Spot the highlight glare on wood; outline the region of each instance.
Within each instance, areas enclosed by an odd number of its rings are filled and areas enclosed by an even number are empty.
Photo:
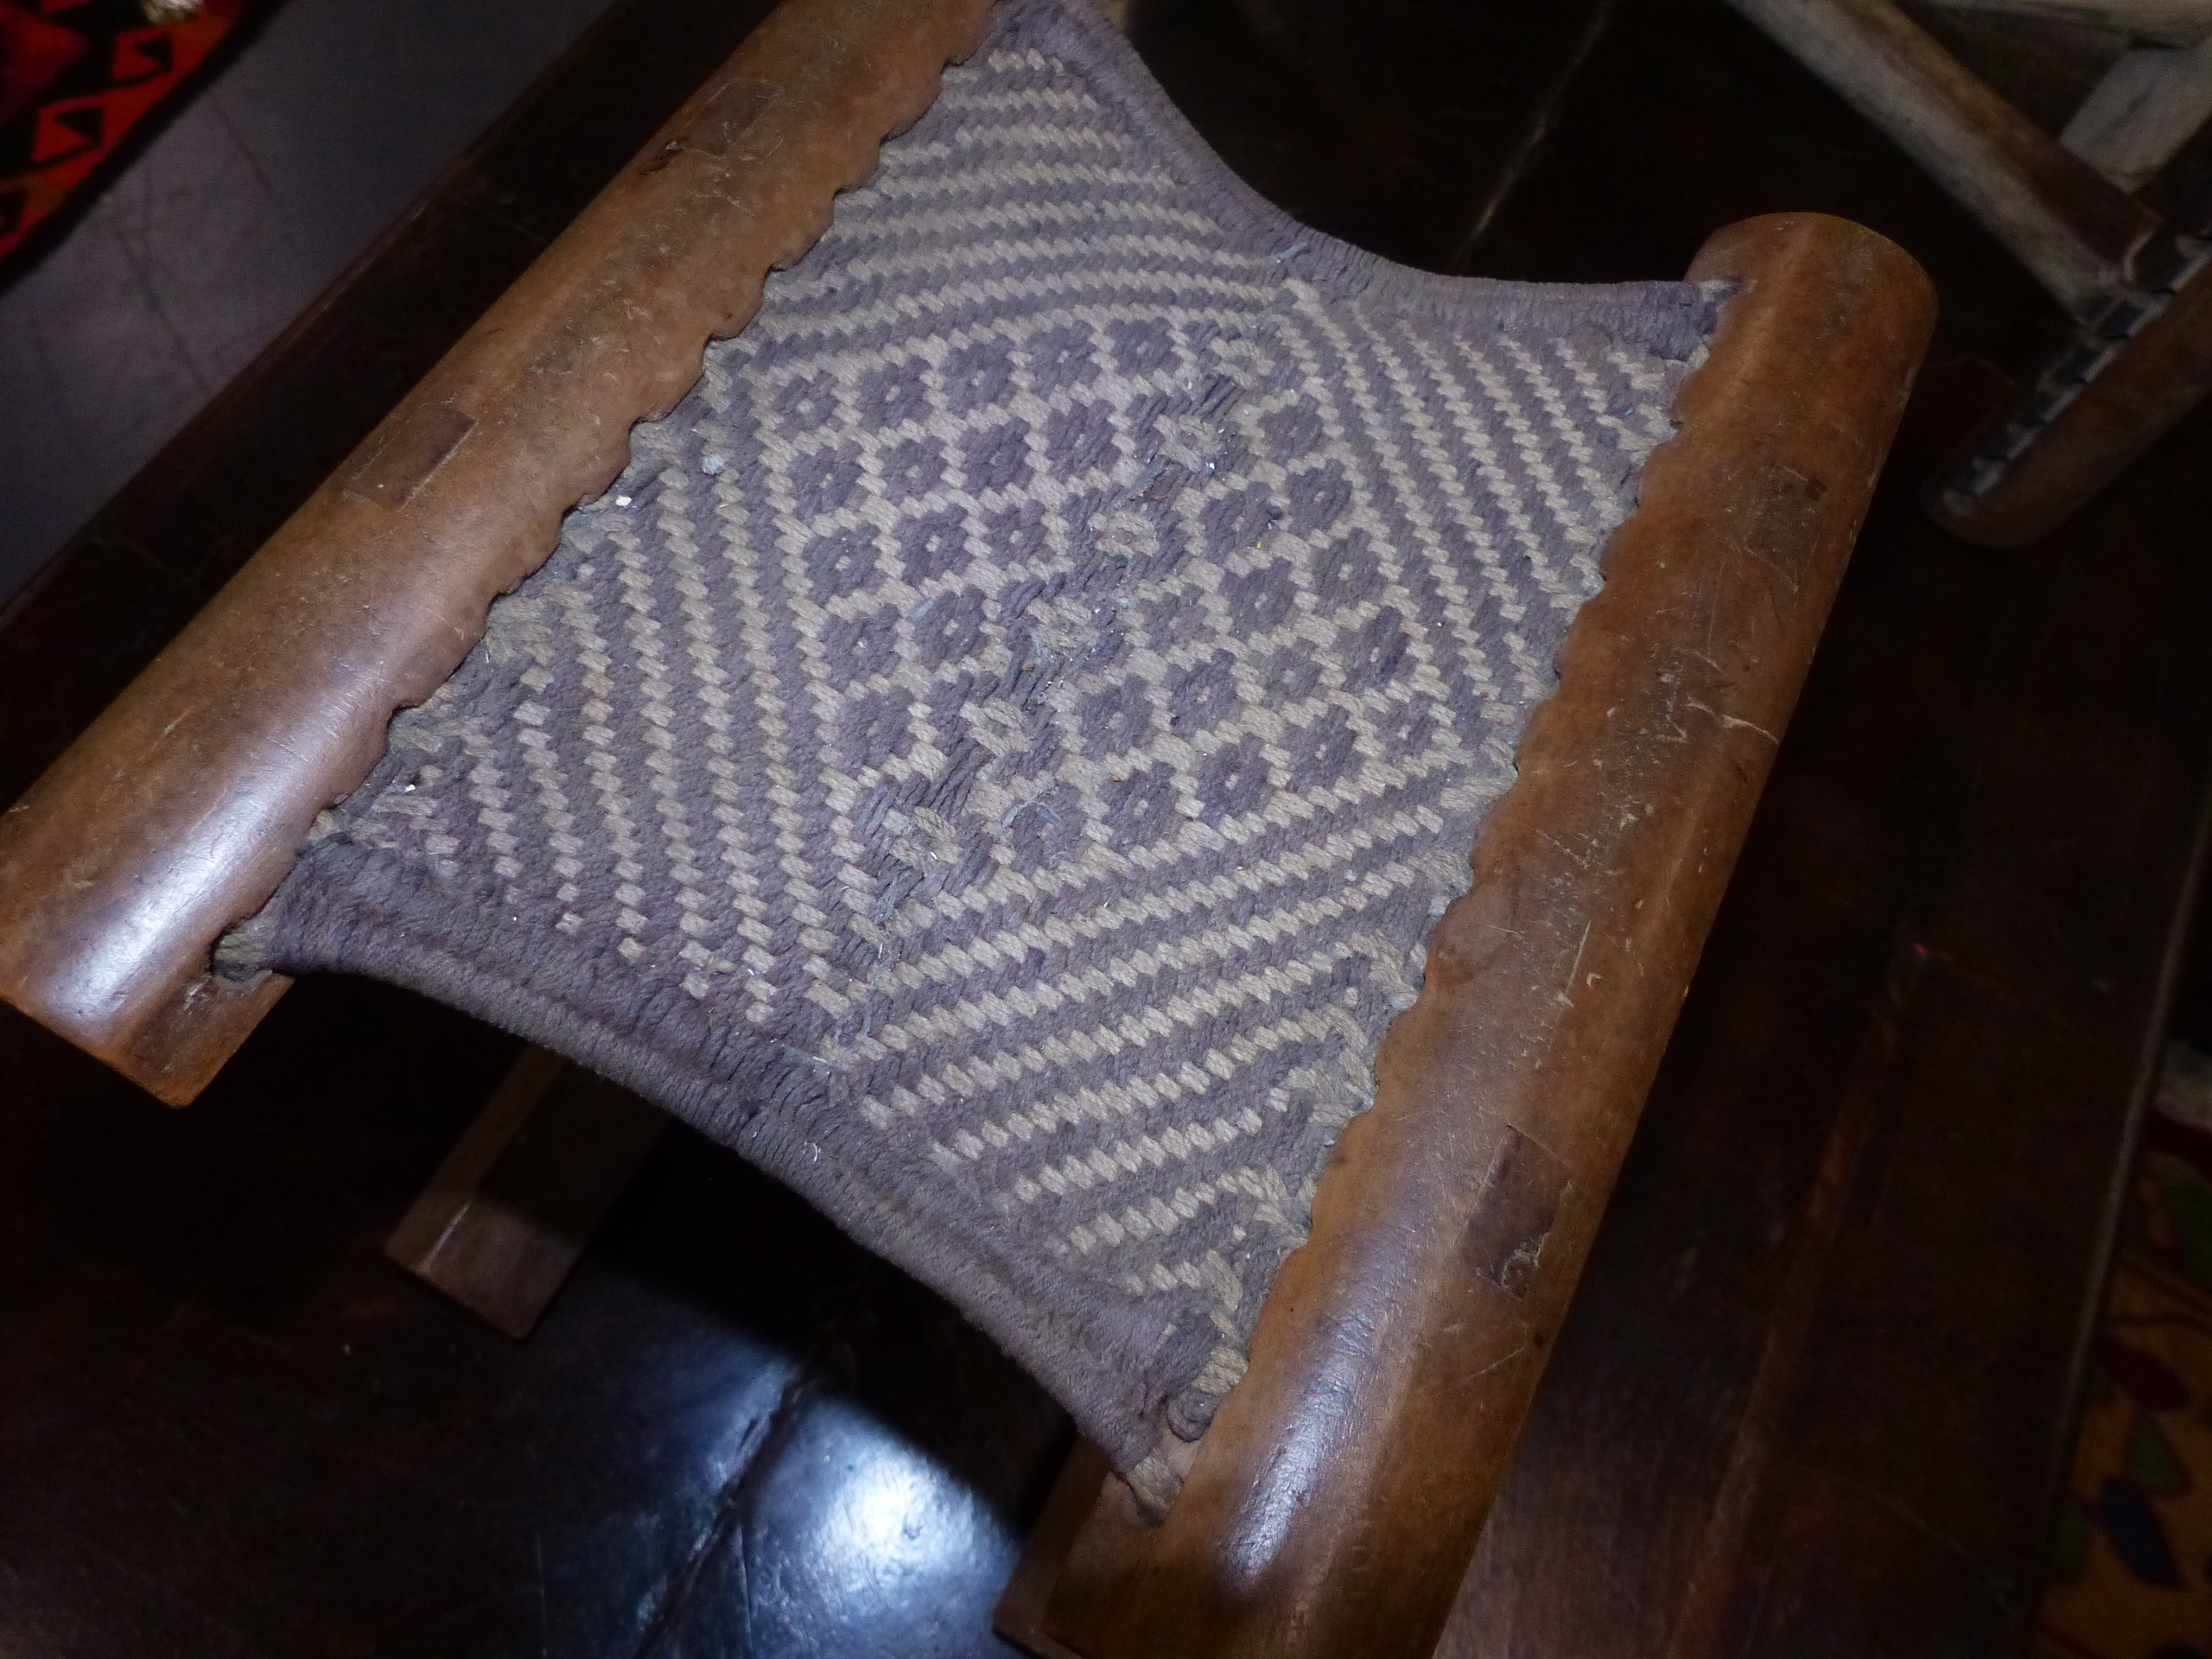
[[[1348,1126],[1318,1187],[1310,1241],[1286,1261],[1261,1311],[1246,1371],[1197,1447],[1181,1497],[1158,1524],[1110,1478],[1063,1561],[1040,1533],[1022,1581],[1057,1577],[1040,1624],[1046,1638],[1084,1659],[1427,1659],[1446,1620],[1580,1269],[1823,623],[1933,321],[1933,296],[1916,264],[1872,232],[1820,216],[1775,216],[1730,227],[1710,240],[1689,274],[1737,285],[1707,363],[1682,386],[1676,436],[1652,455],[1636,513],[1607,543],[1605,588],[1580,612],[1560,658],[1560,691],[1534,715],[1518,755],[1519,780],[1493,810],[1472,855],[1474,885],[1437,926],[1420,1000],[1391,1029],[1377,1062],[1376,1104]]]
[[[705,341],[738,331],[757,308],[766,271],[798,257],[828,225],[833,195],[870,175],[881,138],[912,121],[933,101],[943,65],[973,50],[988,18],[988,0],[786,0],[339,470],[0,822],[0,996],[170,1103],[190,1101],[282,993],[280,976],[234,984],[210,972],[214,940],[263,904],[294,861],[318,811],[351,792],[382,753],[390,715],[435,690],[480,637],[487,605],[541,564],[555,545],[563,513],[617,475],[633,422],[666,413],[698,378]]]

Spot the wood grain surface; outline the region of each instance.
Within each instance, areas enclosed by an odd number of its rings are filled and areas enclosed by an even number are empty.
[[[790,0],[757,32],[73,747],[0,822],[0,995],[172,1103],[191,1100],[283,991],[281,976],[235,984],[212,974],[208,953],[221,931],[259,907],[289,868],[316,812],[349,792],[380,754],[389,715],[440,684],[480,636],[486,607],[544,560],[565,511],[604,486],[624,463],[631,424],[666,412],[696,379],[704,341],[738,331],[757,307],[766,271],[798,257],[826,226],[835,193],[868,175],[880,141],[927,108],[944,63],[973,49],[988,11],[986,0]]]
[[[1608,543],[1606,588],[1580,614],[1560,658],[1560,691],[1535,715],[1519,753],[1520,779],[1487,821],[1473,855],[1474,886],[1438,925],[1421,1001],[1393,1027],[1377,1062],[1377,1100],[1345,1133],[1318,1189],[1311,1242],[1287,1259],[1262,1310],[1247,1372],[1198,1446],[1181,1497],[1162,1522],[1147,1524],[1119,1481],[1108,1481],[1042,1620],[1046,1635],[1087,1657],[1426,1656],[1436,1643],[1573,1288],[1827,613],[1932,325],[1932,295],[1916,265],[1883,238],[1840,220],[1779,215],[1730,227],[1706,245],[1690,276],[1738,285],[1707,360],[1677,399],[1678,435],[1647,467],[1637,512]]]

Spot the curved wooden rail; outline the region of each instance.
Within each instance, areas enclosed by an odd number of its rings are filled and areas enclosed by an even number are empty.
[[[1423,995],[1383,1047],[1376,1106],[1348,1129],[1318,1193],[1312,1242],[1287,1261],[1262,1313],[1249,1368],[1197,1451],[1181,1500],[1154,1526],[1109,1481],[1064,1567],[1039,1634],[1090,1657],[1421,1656],[1440,1629],[1585,1255],[1821,628],[1929,327],[1933,300],[1916,265],[1880,238],[1833,219],[1780,216],[1731,228],[1709,243],[1690,274],[1738,283],[1709,359],[1679,398],[1680,435],[1646,468],[1639,511],[1609,543],[1607,587],[1580,614],[1561,659],[1562,690],[1530,722],[1516,782],[1474,849],[1475,886],[1438,927]],[[273,891],[319,810],[347,793],[374,763],[392,709],[429,694],[479,637],[486,605],[543,561],[565,510],[616,475],[632,422],[666,410],[696,379],[702,340],[743,326],[770,266],[796,257],[826,225],[832,194],[870,170],[878,142],[927,106],[942,67],[980,37],[986,0],[791,0],[0,824],[0,995],[172,1102],[191,1099],[283,988],[274,977],[237,987],[210,976],[212,942]]]
[[[213,942],[264,902],[293,861],[318,811],[351,792],[381,754],[390,715],[435,690],[481,635],[486,607],[550,555],[564,512],[607,486],[626,461],[630,426],[667,412],[697,379],[704,341],[738,331],[758,308],[765,273],[798,257],[827,227],[834,194],[871,173],[880,141],[927,109],[945,63],[973,50],[988,21],[988,0],[787,0],[389,417],[0,822],[0,995],[170,1103],[190,1101],[285,988],[277,976],[236,985],[210,974]]]
[[[1682,387],[1677,436],[1652,456],[1637,512],[1608,543],[1606,587],[1579,614],[1560,658],[1560,690],[1533,716],[1519,753],[1520,779],[1489,818],[1473,854],[1474,883],[1433,936],[1425,989],[1383,1045],[1375,1106],[1349,1127],[1318,1189],[1311,1241],[1287,1260],[1260,1314],[1249,1369],[1198,1446],[1180,1499],[1158,1525],[1142,1520],[1126,1486],[1109,1478],[1063,1563],[1028,1560],[1016,1583],[1042,1617],[1018,1636],[1090,1659],[1405,1659],[1429,1654],[1443,1625],[1591,1243],[1824,621],[1933,321],[1933,293],[1914,262],[1874,233],[1833,219],[1783,215],[1724,229],[1701,251],[1690,276],[1738,283],[1706,364]]]

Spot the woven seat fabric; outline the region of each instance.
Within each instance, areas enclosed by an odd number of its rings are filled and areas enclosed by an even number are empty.
[[[387,759],[331,813],[270,906],[224,944],[228,968],[362,970],[416,987],[563,1052],[658,1101],[794,1185],[870,1246],[941,1288],[1052,1389],[1154,1504],[1173,1496],[1173,1445],[1198,1434],[1242,1370],[1251,1325],[1339,1129],[1370,1101],[1377,1043],[1418,989],[1427,931],[1468,879],[1467,854],[1572,620],[1718,308],[1715,295],[1678,283],[1572,289],[1442,279],[1401,270],[1295,226],[1235,181],[1166,105],[1118,35],[1057,0],[1014,4],[803,263],[776,276],[747,332],[709,348],[700,385],[669,418],[635,430],[630,466],[604,498],[571,515],[550,563],[493,611],[484,642],[435,696],[393,721]]]

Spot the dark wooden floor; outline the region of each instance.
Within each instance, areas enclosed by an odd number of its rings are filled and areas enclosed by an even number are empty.
[[[148,143],[143,129],[126,143],[141,151],[125,172],[73,198],[67,245],[29,264],[12,255],[0,270],[0,592],[4,599],[306,305],[609,3],[609,0],[257,0],[216,56],[230,60],[245,32],[251,45],[200,86]]]
[[[1885,144],[1713,0],[1511,0],[1460,9],[1410,0],[1173,0],[1146,13],[1139,37],[1171,91],[1246,175],[1312,221],[1425,266],[1570,280],[1673,274],[1714,226],[1774,208],[1844,212],[1896,237],[1930,266],[1946,298],[1938,345],[1469,1592],[1455,1651],[1512,1656],[2000,1655],[2023,1647],[2081,1351],[2212,782],[2212,575],[2198,531],[2212,421],[2195,421],[2050,547],[2000,557],[1948,543],[1913,509],[1914,483],[2059,327],[2023,276]],[[396,991],[339,981],[296,989],[201,1105],[170,1115],[18,1020],[0,1020],[0,1652],[55,1659],[317,1659],[321,1656],[992,1655],[987,1610],[1066,1434],[1060,1414],[957,1317],[727,1154],[681,1131],[664,1141],[535,1337],[511,1344],[390,1268],[379,1245],[512,1052],[508,1039]],[[0,794],[12,795],[304,494],[733,41],[753,14],[712,0],[632,0],[356,271],[103,512],[0,624]]]

